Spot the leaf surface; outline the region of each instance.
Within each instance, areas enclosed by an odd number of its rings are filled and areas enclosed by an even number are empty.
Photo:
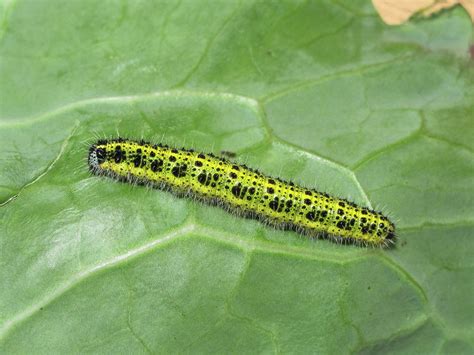
[[[285,1],[281,2],[227,1],[84,1],[21,0],[0,2],[0,219],[0,351],[7,353],[149,352],[330,353],[474,353],[473,173],[474,61],[468,56],[474,30],[466,13],[457,8],[431,20],[420,20],[395,28],[384,26],[368,1]],[[325,240],[309,240],[292,232],[271,230],[256,221],[240,219],[219,209],[157,191],[89,176],[86,159],[89,145],[100,137],[113,137],[118,135],[218,153],[223,150],[234,152],[237,160],[267,173],[383,210],[396,220],[399,237],[396,249],[382,250],[338,245]]]

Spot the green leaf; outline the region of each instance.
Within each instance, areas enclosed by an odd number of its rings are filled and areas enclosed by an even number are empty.
[[[468,15],[460,8],[398,27],[388,27],[379,20],[369,1],[139,1],[4,1],[0,3],[0,319],[0,353],[127,353],[131,352],[208,353],[474,353],[473,172],[474,63],[469,53],[474,31]],[[397,221],[398,237],[396,249],[384,250],[338,245],[326,240],[309,240],[291,231],[277,231],[191,200],[177,198],[168,193],[119,183],[89,175],[86,159],[89,144],[99,138],[119,135],[220,153],[221,149],[237,153],[237,160],[268,173],[385,211]]]

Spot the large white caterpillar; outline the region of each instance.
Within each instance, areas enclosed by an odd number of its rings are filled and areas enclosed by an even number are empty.
[[[339,198],[332,197],[327,194],[295,185],[277,178],[269,177],[244,165],[233,163],[216,156],[188,150],[118,138],[110,140],[101,140],[90,147],[88,159],[90,170],[95,174],[108,176],[121,181],[150,185],[157,188],[170,190],[179,195],[190,196],[205,202],[222,206],[241,215],[256,218],[282,229],[291,229],[309,236],[329,236],[339,241],[384,247],[393,243],[395,238],[395,225],[386,217],[380,213]]]

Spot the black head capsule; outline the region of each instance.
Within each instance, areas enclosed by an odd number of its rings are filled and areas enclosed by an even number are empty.
[[[100,165],[104,163],[106,159],[107,155],[107,153],[105,147],[98,146],[94,144],[90,147],[88,157],[88,163],[90,171],[95,172],[101,169]]]

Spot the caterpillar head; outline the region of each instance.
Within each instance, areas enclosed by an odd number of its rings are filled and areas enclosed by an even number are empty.
[[[100,141],[98,143],[91,146],[89,150],[88,158],[88,162],[89,168],[92,172],[97,172],[101,170],[101,165],[105,162],[107,155],[106,149],[104,144]]]

